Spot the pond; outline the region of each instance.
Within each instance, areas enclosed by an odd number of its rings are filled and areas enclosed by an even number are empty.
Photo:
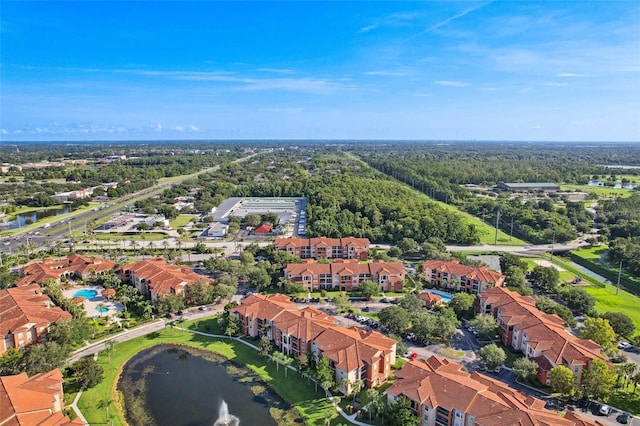
[[[73,210],[70,208],[57,208],[55,209],[45,209],[27,212],[28,213],[20,213],[15,216],[15,220],[7,222],[1,223],[0,226],[5,229],[14,229],[23,227],[36,222],[44,218],[69,213]]]
[[[194,348],[165,344],[141,351],[124,365],[117,389],[123,393],[126,410],[126,420],[132,426],[153,424],[170,426],[183,425],[195,426],[234,425],[277,425],[271,414],[282,415],[272,410],[289,410],[288,405],[247,369],[212,353]]]

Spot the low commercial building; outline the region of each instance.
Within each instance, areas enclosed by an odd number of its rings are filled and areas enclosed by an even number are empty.
[[[513,192],[556,192],[560,190],[560,186],[558,184],[545,182],[543,183],[539,182],[529,183],[509,183],[499,182],[496,187],[501,190]]]
[[[387,380],[391,373],[391,367],[396,361],[396,341],[377,332],[364,330],[356,327],[350,328],[339,327],[332,317],[321,311],[311,307],[300,309],[286,296],[279,294],[269,296],[253,294],[244,299],[239,306],[231,309],[230,313],[239,319],[243,333],[253,337],[265,335],[283,352],[293,357],[306,353],[318,360],[323,356],[329,358],[330,368],[335,372],[335,380],[343,393],[350,393],[352,384],[359,380],[368,388],[379,386]]]
[[[134,285],[140,293],[149,296],[154,303],[164,295],[175,295],[184,296],[187,287],[197,282],[202,281],[213,285],[213,280],[205,276],[196,273],[184,266],[167,264],[163,258],[147,259],[127,264],[120,268],[119,273],[124,280]]]
[[[48,296],[44,295],[40,286],[36,284],[31,284],[23,286],[0,290],[0,356],[10,348],[24,349],[31,344],[41,341],[47,334],[51,326],[60,320],[71,320],[71,315],[53,304]]]
[[[73,254],[63,259],[57,260],[45,259],[41,262],[28,265],[23,268],[21,272],[22,277],[17,281],[16,286],[28,285],[34,283],[40,284],[48,279],[52,279],[58,282],[63,276],[69,278],[77,277],[83,279],[114,270],[116,265],[115,262],[96,257],[90,257],[77,254]]]
[[[484,292],[489,288],[503,286],[506,277],[500,273],[489,269],[485,266],[476,267],[464,265],[457,260],[448,261],[442,260],[427,260],[422,266],[425,281],[429,282],[435,285],[444,287],[458,291],[464,291],[468,293],[477,294]]]
[[[338,238],[329,238],[325,237],[311,238],[303,238],[292,237],[288,238],[282,238],[274,240],[274,247],[279,250],[285,251],[291,255],[305,259],[316,259],[320,258],[335,259],[355,259],[364,260],[368,257],[368,253],[370,242],[367,238],[356,238],[352,237]]]
[[[354,259],[335,259],[330,263],[317,263],[312,259],[306,259],[303,263],[289,264],[284,268],[285,278],[290,282],[302,284],[307,290],[311,291],[324,289],[346,291],[351,291],[358,287],[359,283],[365,280],[370,280],[378,284],[383,292],[396,292],[402,289],[405,276],[405,270],[402,263],[375,261],[368,263],[360,263]]]
[[[24,372],[18,375],[0,376],[0,425],[15,426],[52,426],[81,425],[85,424],[78,418],[71,420],[63,414],[64,405],[63,378],[61,371],[57,368],[45,373],[37,374],[30,377]]]
[[[580,383],[584,369],[589,367],[594,358],[605,360],[600,352],[601,346],[591,340],[578,338],[565,329],[565,322],[559,316],[544,313],[535,307],[535,299],[504,288],[492,288],[480,295],[479,312],[493,315],[498,321],[501,338],[504,344],[522,352],[526,357],[535,360],[539,366],[537,378],[542,384],[549,384],[549,373],[552,368],[558,365],[564,365],[576,374],[577,383]]]
[[[545,426],[594,426],[600,424],[582,418],[570,412],[562,418],[558,413],[544,408],[545,402],[524,394],[499,381],[478,373],[469,373],[464,370],[462,365],[434,355],[426,360],[412,360],[395,373],[396,381],[385,393],[388,403],[394,403],[401,396],[405,397],[411,402],[411,407],[421,420],[421,426],[470,426],[474,425],[493,426],[518,425]]]

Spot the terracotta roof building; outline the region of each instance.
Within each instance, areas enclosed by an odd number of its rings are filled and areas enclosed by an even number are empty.
[[[486,266],[474,267],[461,264],[456,260],[451,261],[437,260],[429,260],[423,263],[422,268],[424,275],[424,279],[432,284],[456,290],[474,294],[479,294],[492,287],[499,287],[504,286],[505,276],[498,272],[490,270]]]
[[[30,264],[24,267],[21,272],[22,276],[15,285],[20,286],[35,283],[39,284],[48,279],[59,281],[63,275],[69,278],[78,277],[82,279],[113,270],[116,264],[112,261],[99,258],[72,254],[66,258],[59,260],[45,259],[43,262]]]
[[[605,359],[600,353],[601,346],[590,340],[578,338],[566,330],[564,321],[556,315],[546,314],[535,307],[535,299],[504,288],[492,288],[481,294],[479,308],[480,312],[492,314],[498,321],[501,337],[504,344],[522,352],[525,356],[538,362],[539,366],[537,377],[541,383],[548,384],[548,372],[557,365],[563,365],[571,369],[580,383],[583,369],[588,367],[594,358]]]
[[[16,375],[0,377],[0,424],[4,426],[31,426],[35,425],[46,426],[84,425],[80,419],[71,420],[62,413],[64,407],[63,388],[63,377],[61,371],[57,368],[47,373],[43,373],[28,377],[26,373]]]
[[[329,263],[315,263],[313,259],[307,259],[303,263],[286,265],[284,272],[288,281],[302,284],[307,290],[332,289],[344,291],[351,291],[357,287],[362,280],[370,280],[380,285],[382,291],[401,291],[405,277],[405,270],[402,263],[388,263],[380,260],[367,263],[359,263],[354,259],[337,259]]]
[[[198,281],[203,281],[213,285],[213,281],[205,276],[196,273],[184,266],[167,264],[161,257],[154,259],[147,259],[125,265],[120,268],[119,272],[123,279],[129,282],[135,286],[141,294],[149,295],[153,302],[157,301],[158,297],[169,294],[184,296],[186,287]]]
[[[272,225],[268,224],[262,224],[258,226],[253,230],[253,234],[260,235],[268,234],[272,232],[273,228]]]
[[[71,319],[71,314],[53,305],[49,297],[43,294],[40,286],[36,284],[31,284],[24,286],[0,290],[0,356],[8,349],[13,347],[22,349],[31,344],[40,341],[48,332],[51,325],[58,321]]]
[[[433,356],[428,359],[411,361],[395,372],[396,381],[386,392],[388,402],[393,403],[402,395],[411,402],[411,407],[420,418],[422,426],[459,425],[503,426],[508,425],[563,426],[598,425],[574,415],[563,418],[555,412],[544,409],[544,402],[513,389],[501,382],[481,374],[464,372],[462,365],[446,359]]]
[[[416,295],[423,301],[424,308],[425,307],[429,309],[435,306],[436,305],[443,303],[443,299],[440,295],[424,291]]]
[[[251,295],[242,300],[242,304],[229,311],[239,320],[243,332],[254,338],[266,334],[274,345],[287,354],[294,357],[302,353],[312,354],[317,360],[323,355],[329,359],[331,367],[335,372],[336,381],[344,393],[349,393],[342,382],[346,378],[352,383],[361,379],[366,387],[375,387],[386,381],[396,360],[396,341],[374,331],[367,331],[357,328],[343,328],[338,326],[334,318],[321,311],[311,307],[300,309],[286,296],[277,294],[268,296],[264,295]]]
[[[370,242],[367,238],[357,238],[353,237],[337,238],[333,238],[321,237],[308,239],[304,238],[291,237],[289,238],[279,238],[274,241],[274,247],[279,250],[285,251],[290,254],[305,259],[315,259],[319,258],[338,259],[356,259],[363,260],[367,258]]]

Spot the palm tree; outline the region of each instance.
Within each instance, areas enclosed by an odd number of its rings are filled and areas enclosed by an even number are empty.
[[[352,384],[353,388],[353,401],[355,404],[355,399],[356,397],[360,392],[364,386],[364,382],[360,379],[356,379]]]
[[[107,422],[109,419],[109,407],[114,401],[112,398],[108,397],[104,399],[99,401],[96,408],[100,409],[105,407],[106,411],[106,416]]]
[[[294,360],[295,359],[285,354],[283,354],[282,361],[283,367],[284,365],[285,378],[287,378],[287,371],[289,366]]]
[[[101,318],[102,316],[103,310],[106,309],[106,305],[103,303],[99,303],[96,305],[98,312],[99,310],[100,316]]]

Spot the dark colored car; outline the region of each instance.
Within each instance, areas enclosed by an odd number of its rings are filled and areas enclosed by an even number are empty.
[[[619,423],[624,424],[628,424],[630,417],[628,413],[623,413],[618,416],[617,415],[616,421]]]

